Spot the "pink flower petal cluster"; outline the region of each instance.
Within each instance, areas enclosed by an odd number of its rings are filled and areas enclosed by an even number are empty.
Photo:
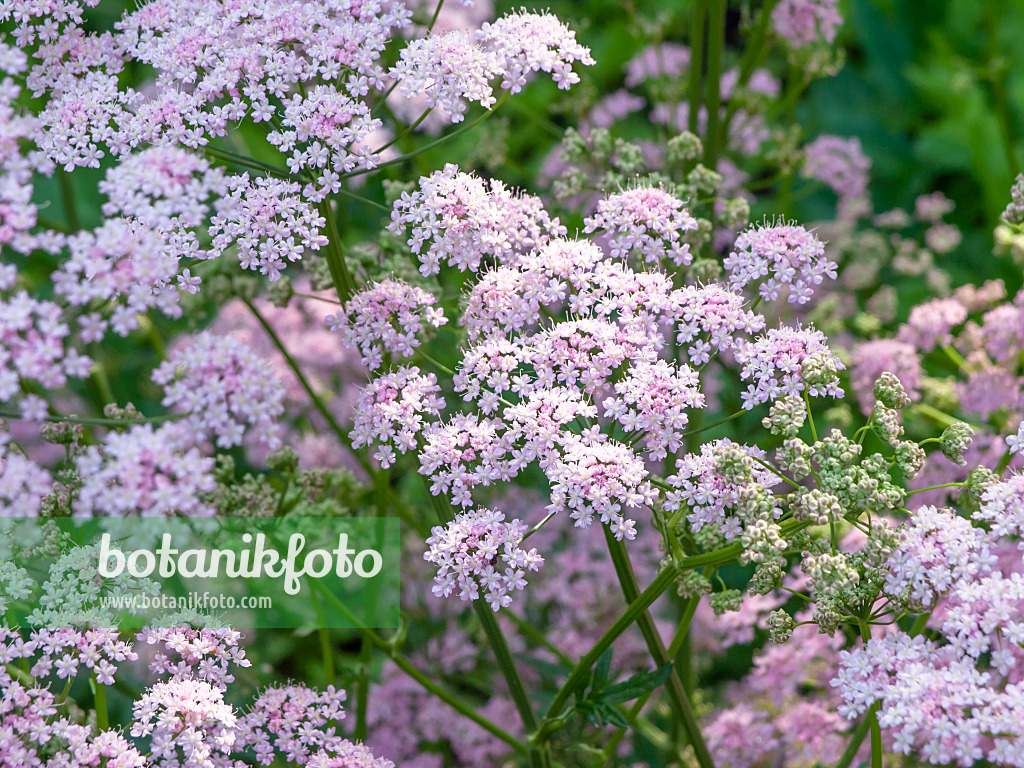
[[[65,344],[72,331],[63,320],[61,307],[57,303],[31,298],[26,291],[20,291],[9,297],[0,297],[0,402],[9,402],[19,394],[23,382],[36,382],[46,388],[55,389],[65,386],[69,378],[86,378],[93,362]],[[10,287],[5,277],[10,274],[5,270],[0,275],[5,276],[0,291]]]
[[[461,122],[467,109],[467,102],[477,103],[489,110],[496,102],[491,83],[503,71],[498,56],[477,42],[471,34],[461,30],[453,30],[410,42],[402,51],[398,62],[389,73],[398,83],[398,92],[408,98],[423,96],[427,109],[440,108],[453,123]]]
[[[834,41],[838,27],[843,23],[843,19],[837,7],[837,0],[782,0],[772,9],[771,20],[776,34],[788,41],[793,47],[802,47],[820,40],[830,43]]]
[[[373,457],[386,469],[395,461],[395,450],[403,454],[416,447],[418,436],[425,424],[425,418],[439,419],[441,411],[445,406],[435,374],[422,374],[416,366],[403,366],[373,380],[360,394],[356,405],[351,435],[353,448],[374,444],[379,446]]]
[[[764,317],[745,308],[746,302],[741,295],[716,282],[705,286],[693,285],[676,290],[670,297],[671,303],[667,316],[676,322],[676,342],[688,345],[684,350],[692,365],[702,365],[710,361],[712,355],[734,347],[740,342],[739,333],[750,334],[764,330],[766,324]]]
[[[6,432],[0,432],[0,516],[34,516],[38,513],[42,499],[53,490],[53,479],[50,472],[19,451],[10,448],[11,435]]]
[[[863,151],[860,141],[856,137],[846,138],[830,135],[821,135],[805,147],[805,164],[802,172],[805,176],[819,180],[827,185],[841,197],[852,198],[860,196],[867,188],[871,166],[871,160]]]
[[[514,94],[520,91],[532,73],[541,72],[549,73],[559,89],[566,90],[580,81],[579,75],[572,70],[575,62],[592,67],[595,63],[588,48],[578,43],[574,32],[552,14],[529,12],[524,10],[507,14],[492,23],[486,21],[476,33],[476,38],[486,50],[493,53],[499,65],[503,79],[502,88]]]
[[[661,186],[637,186],[601,200],[594,215],[586,219],[584,232],[606,231],[609,237],[610,251],[613,258],[625,258],[635,253],[648,263],[661,263],[666,259],[677,266],[688,265],[693,259],[688,243],[682,241],[686,232],[697,229],[697,221],[686,209],[683,201]]]
[[[850,381],[858,400],[862,412],[866,415],[870,413],[876,401],[874,385],[883,372],[889,372],[897,377],[912,401],[919,400],[922,379],[924,374],[919,356],[913,346],[907,343],[891,339],[878,339],[860,343],[854,349],[851,356]]]
[[[90,446],[76,458],[75,467],[84,482],[74,506],[76,514],[87,516],[124,516],[133,515],[156,516],[179,514],[197,516],[213,514],[213,508],[201,499],[202,494],[212,491],[216,486],[212,473],[214,465],[213,458],[203,457],[195,447],[190,430],[174,423],[168,423],[158,429],[149,424],[132,426],[126,432],[110,432],[101,445]]]
[[[344,343],[360,350],[363,364],[372,370],[382,367],[385,353],[401,358],[411,356],[420,344],[420,336],[426,327],[436,328],[448,323],[441,308],[435,306],[436,298],[426,291],[396,279],[387,279],[372,284],[349,299],[339,314],[327,316],[326,323],[328,328],[341,334]]]
[[[133,705],[134,722],[129,733],[135,737],[150,737],[150,757],[159,764],[165,763],[183,768],[205,768],[232,751],[237,737],[235,729],[238,717],[233,707],[224,701],[223,691],[207,682],[185,678],[156,683],[139,697]]]
[[[724,476],[719,469],[721,449],[727,447],[737,447],[745,454],[753,459],[763,459],[765,452],[757,447],[736,444],[726,438],[703,444],[699,454],[691,453],[677,460],[674,474],[665,479],[675,490],[665,492],[663,505],[666,512],[688,509],[687,517],[695,531],[708,524],[719,525],[727,539],[731,540],[742,530],[741,521],[730,517],[730,510],[735,506],[741,486]],[[771,488],[778,484],[780,478],[769,469],[751,460],[747,464],[754,482]]]
[[[765,277],[759,288],[759,293],[764,299],[775,300],[784,286],[789,288],[788,299],[790,303],[807,303],[812,297],[815,285],[821,284],[825,278],[836,279],[837,264],[827,258],[823,244],[815,234],[794,223],[771,223],[766,222],[752,226],[737,237],[731,253],[722,263],[730,275],[730,282],[740,288]]]
[[[647,477],[649,473],[642,458],[626,445],[605,439],[595,428],[579,436],[573,436],[567,439],[560,456],[546,472],[551,486],[551,511],[569,510],[576,527],[590,527],[595,516],[610,529],[615,538],[631,540],[636,536],[635,521],[624,516],[623,510],[651,506],[658,494]]]
[[[177,412],[187,414],[180,424],[190,430],[196,443],[211,440],[220,448],[228,448],[242,444],[244,438],[249,437],[272,450],[281,445],[279,420],[284,412],[284,386],[274,375],[274,370],[249,347],[231,336],[217,336],[204,331],[171,352],[167,359],[152,372],[152,380],[164,389],[163,405]]]
[[[331,685],[321,692],[300,684],[267,687],[255,698],[248,711],[238,719],[237,750],[252,749],[259,765],[271,765],[277,757],[303,766],[316,755],[344,750],[349,743],[336,733],[336,724],[346,717],[342,704],[346,698],[346,692]]]
[[[654,363],[639,363],[631,367],[627,375],[614,384],[615,397],[606,398],[603,403],[604,415],[618,422],[627,434],[642,435],[644,445],[651,458],[656,460],[665,458],[668,451],[676,452],[682,444],[683,431],[689,420],[687,410],[704,407],[704,397],[699,388],[699,378],[697,372],[687,366],[675,366],[662,359]]]
[[[940,509],[933,506],[924,506],[916,510],[911,520],[900,528],[900,542],[888,561],[883,591],[889,595],[909,597],[914,605],[928,607],[959,582],[973,580],[988,572],[994,559],[990,552],[990,539],[982,529],[973,527],[968,519],[957,516],[947,509]]]
[[[216,215],[212,218],[209,231],[212,238],[210,258],[219,257],[230,245],[237,245],[239,258],[242,268],[256,271],[274,281],[278,280],[286,264],[301,259],[306,250],[318,250],[329,243],[327,237],[320,232],[327,222],[304,197],[302,187],[296,182],[260,176],[250,183],[248,172],[227,180],[228,193],[218,200]]]
[[[921,304],[913,308],[907,321],[900,329],[897,335],[897,339],[912,345],[920,352],[927,353],[936,347],[950,344],[952,340],[952,330],[966,321],[968,313],[966,307],[955,298],[939,298]]]
[[[478,271],[483,260],[497,264],[516,265],[522,255],[556,237],[564,236],[566,231],[559,221],[546,213],[539,198],[530,195],[514,193],[498,180],[485,181],[475,176],[461,172],[455,164],[446,164],[444,168],[420,179],[418,189],[404,193],[394,206],[389,229],[402,238],[411,227],[408,244],[421,263],[420,271],[425,275],[437,274],[443,262],[462,271]]]
[[[803,363],[812,355],[819,356],[830,363],[835,370],[844,370],[845,366],[829,348],[824,334],[812,327],[805,328],[781,326],[765,333],[752,341],[745,341],[735,347],[735,361],[741,365],[741,380],[752,382],[742,394],[743,407],[749,410],[762,403],[774,400],[783,394],[796,396],[805,391],[812,397],[843,397],[843,391],[835,380],[824,384],[807,384],[804,379]]]
[[[445,526],[435,526],[426,542],[429,548],[423,558],[438,567],[433,590],[435,595],[446,597],[456,593],[464,601],[480,599],[481,594],[495,612],[512,604],[512,594],[526,586],[525,576],[528,571],[539,571],[544,561],[535,548],[528,551],[518,545],[528,530],[526,524],[517,519],[506,522],[504,514],[495,510],[482,508],[464,511]]]

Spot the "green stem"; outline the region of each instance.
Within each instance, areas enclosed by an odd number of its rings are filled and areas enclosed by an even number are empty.
[[[696,134],[698,130],[698,115],[701,104],[701,90],[705,35],[705,28],[708,0],[697,0],[694,4],[690,30],[691,60],[689,76],[689,103],[688,130],[692,133]]]
[[[411,152],[402,155],[389,161],[379,164],[373,168],[356,170],[343,176],[349,178],[377,171],[389,167],[403,163],[417,156],[449,141],[453,138],[472,129],[489,117],[500,107],[509,96],[507,91],[492,107],[473,121],[456,130],[441,137]]]
[[[582,658],[554,697],[545,714],[545,722],[550,723],[558,718],[570,697],[588,675],[590,670],[604,652],[672,585],[681,573],[698,568],[722,566],[734,561],[743,551],[743,545],[738,542],[712,552],[708,552],[680,559],[675,567],[664,567],[651,584],[646,587]],[[790,521],[781,524],[781,535],[785,538],[810,526],[808,521]],[[547,728],[541,723],[541,739],[558,728]]]
[[[669,664],[673,665],[666,687],[675,717],[680,721],[694,750],[695,756],[701,768],[713,768],[714,764],[702,735],[688,695],[649,611],[645,610],[638,617],[638,624],[654,663],[659,668]],[[602,526],[623,594],[628,605],[636,601],[641,593],[624,543],[616,539],[607,526]]]
[[[834,768],[849,768],[869,731],[872,718],[865,716],[852,733],[850,741],[846,749]]]
[[[61,191],[68,226],[71,231],[76,231],[80,229],[80,222],[77,209],[77,198],[75,192],[73,179],[70,173],[62,169],[57,172],[59,186]]]
[[[328,200],[324,200],[320,205],[320,211],[326,222],[328,243],[325,249],[325,255],[335,289],[340,300],[344,303],[355,291],[355,285],[347,267],[341,244],[341,238],[338,230],[336,218]]]
[[[1020,171],[1016,153],[1017,138],[1014,129],[1008,98],[1006,84],[1007,65],[999,50],[998,34],[1002,21],[1003,13],[997,0],[985,0],[985,20],[988,37],[988,60],[991,71],[991,83],[995,112],[998,118],[1001,136],[1010,178],[1015,178]]]
[[[869,724],[871,741],[871,752],[872,768],[883,768],[883,758],[881,734],[881,730],[878,722],[877,715],[879,704],[875,703],[871,708],[867,715],[867,720]],[[868,625],[862,622],[860,627],[862,639],[865,645],[870,641],[870,629]]]
[[[720,149],[720,116],[721,96],[720,89],[722,62],[722,56],[725,40],[726,4],[725,0],[710,0],[708,12],[709,21],[708,28],[707,108],[708,116],[707,135],[705,145],[704,165],[711,170],[715,169]]]
[[[45,421],[57,423],[71,423],[100,426],[126,426],[134,424],[151,423],[176,420],[188,417],[190,413],[182,414],[167,414],[158,416],[127,420],[70,416],[49,415],[45,417]],[[0,418],[11,420],[17,420],[23,418],[20,414],[0,411]]]
[[[674,637],[668,648],[668,655],[670,659],[675,659],[689,637],[688,630],[699,602],[699,596],[694,596],[688,600]],[[620,727],[611,738],[603,751],[602,766],[607,765],[612,758],[619,744],[628,731],[628,727]],[[633,723],[639,715],[643,708],[654,693],[653,689],[637,699],[634,705],[626,716],[628,722]]]
[[[500,670],[509,688],[511,696],[525,728],[528,733],[536,732],[539,723],[504,636],[498,624],[493,609],[483,601],[477,600],[472,603],[483,628]],[[539,768],[550,763],[548,751],[544,745],[529,744],[527,755],[531,766]]]
[[[463,702],[460,697],[442,688],[411,664],[412,663],[373,630],[364,628],[359,630],[364,637],[368,637],[373,644],[383,651],[402,671],[426,690],[481,727],[519,752],[525,754],[528,750],[526,744],[479,714],[473,707]]]
[[[740,410],[727,417],[708,425],[702,426],[696,429],[684,432],[682,436],[685,437],[702,433],[729,422],[741,416],[749,411]]]
[[[965,487],[966,483],[960,482],[951,483],[933,486],[919,489],[908,491],[906,495],[913,495],[918,493],[936,490],[944,488],[959,487]]]
[[[734,90],[746,86],[760,61],[766,49],[765,44],[772,11],[778,0],[766,0],[761,9],[757,24],[741,59],[739,77]],[[721,142],[720,146],[724,146],[731,122],[738,108],[738,101],[731,98],[721,128]]]
[[[286,169],[275,166],[220,148],[207,146],[203,148],[203,152],[221,161],[264,172],[275,177],[289,179],[295,178],[293,174]]]
[[[349,444],[349,437],[347,433],[340,425],[318,395],[314,390],[298,364],[287,349],[274,329],[249,298],[242,296],[241,298],[268,335],[275,346],[284,358],[286,363],[295,374],[299,382],[314,405],[345,447]]]
[[[106,731],[110,729],[106,691],[106,685],[99,683],[93,674],[91,681],[94,693],[94,704],[96,712],[96,717],[97,727],[100,732]]]

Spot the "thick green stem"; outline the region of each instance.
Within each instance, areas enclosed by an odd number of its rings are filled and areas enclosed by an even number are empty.
[[[681,573],[692,569],[721,566],[734,561],[743,551],[742,544],[736,543],[715,551],[682,558],[675,567],[667,567],[662,569],[651,584],[643,590],[624,612],[581,659],[557,693],[548,708],[537,739],[545,739],[560,727],[556,722],[569,699],[579,687],[602,654],[673,584]],[[781,525],[781,536],[785,538],[808,527],[810,522],[789,520]]]
[[[869,731],[871,722],[871,718],[865,717],[858,725],[856,729],[852,732],[851,739],[846,749],[834,768],[849,768]]]
[[[349,444],[349,437],[347,432],[343,429],[312,387],[301,368],[285,346],[272,326],[253,303],[247,297],[240,297],[266,332],[275,346],[284,358],[286,363],[293,372],[314,406],[320,413],[337,436],[344,446]]]
[[[701,90],[704,50],[706,17],[708,0],[696,0],[693,7],[690,32],[691,59],[689,77],[689,103],[688,130],[696,135],[698,128],[698,116],[701,103]]]
[[[701,768],[713,768],[714,764],[701,732],[687,692],[660,635],[650,612],[645,610],[638,617],[638,625],[643,635],[654,664],[660,668],[667,664],[673,664],[666,686],[673,713],[680,722],[693,748],[696,759]],[[606,540],[625,599],[630,605],[638,599],[640,591],[626,548],[622,541],[616,539],[608,527],[604,526]]]
[[[878,705],[877,703],[871,707],[866,718],[870,729],[872,768],[883,768],[883,757],[881,731],[877,717]],[[862,621],[861,626],[861,634],[865,647],[870,640],[870,627]]]
[[[761,9],[756,26],[743,54],[740,64],[740,70],[738,80],[734,90],[745,87],[760,61],[766,49],[765,44],[772,11],[778,0],[766,0]],[[730,99],[720,131],[720,146],[724,146],[731,122],[738,108],[738,100]]]
[[[1016,152],[1017,138],[1009,105],[1006,85],[1007,65],[999,50],[998,34],[1003,17],[1003,13],[997,0],[986,0],[985,19],[988,37],[988,61],[992,71],[990,76],[995,113],[998,118],[1000,133],[1007,162],[1007,169],[1011,178],[1015,178],[1020,171]]]
[[[325,251],[325,255],[333,282],[339,298],[343,303],[355,292],[355,284],[348,270],[341,244],[341,239],[334,212],[328,200],[324,200],[320,205],[321,215],[325,218],[328,241]]]
[[[710,0],[708,12],[708,52],[707,97],[708,124],[705,145],[704,165],[708,168],[714,170],[716,166],[720,149],[720,115],[721,97],[720,88],[722,64],[722,57],[725,41],[726,0]]]
[[[91,681],[94,693],[94,703],[96,714],[97,729],[101,732],[106,731],[110,729],[106,691],[106,685],[99,683],[93,674]]]
[[[668,657],[674,660],[681,651],[685,653],[685,647],[689,638],[688,630],[699,602],[699,595],[689,599],[673,639],[668,648]],[[603,751],[602,766],[607,765],[612,758],[619,744],[628,731],[628,727],[620,727],[611,738]],[[632,724],[640,714],[644,706],[654,693],[654,691],[650,691],[639,698],[626,716],[627,721]]]

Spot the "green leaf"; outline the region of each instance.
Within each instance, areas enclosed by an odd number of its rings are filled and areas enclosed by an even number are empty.
[[[604,704],[615,704],[633,700],[650,692],[663,685],[668,679],[672,670],[672,663],[667,663],[655,671],[640,673],[622,682],[603,689],[598,696],[598,701]]]
[[[593,687],[595,691],[604,689],[608,681],[612,659],[613,650],[610,646],[599,658],[596,664],[593,680]]]

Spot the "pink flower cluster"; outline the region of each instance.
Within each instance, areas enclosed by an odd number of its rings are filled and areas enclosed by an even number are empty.
[[[969,765],[981,760],[1004,766],[1024,766],[1024,728],[1019,714],[1024,710],[1024,651],[1020,650],[1024,635],[1024,575],[1019,552],[996,558],[995,537],[1019,536],[1024,524],[1024,476],[1017,474],[986,488],[973,519],[988,524],[989,530],[971,528],[968,521],[927,506],[917,512],[888,566],[895,577],[888,580],[887,591],[909,587],[923,605],[931,601],[939,590],[949,591],[933,615],[932,624],[941,628],[933,640],[897,632],[840,655],[840,668],[833,682],[842,700],[839,713],[851,720],[877,704],[879,724],[890,733],[894,750],[908,755],[916,752],[928,763]]]
[[[72,332],[62,317],[60,305],[49,301],[34,299],[25,291],[19,291],[12,296],[0,298],[0,402],[9,402],[20,393],[23,382],[35,382],[47,388],[59,388],[65,386],[69,378],[86,378],[93,362],[73,348],[64,344]],[[0,290],[10,289],[13,281],[13,270],[0,270]]]
[[[544,562],[535,548],[528,551],[518,546],[528,527],[518,519],[506,523],[504,513],[489,509],[474,509],[462,513],[445,526],[435,526],[426,542],[429,548],[423,559],[439,567],[433,590],[435,595],[447,597],[457,591],[461,600],[478,600],[481,592],[494,611],[512,604],[512,593],[526,586],[525,574],[529,571],[538,571]]]
[[[862,411],[866,415],[870,413],[876,401],[874,385],[883,372],[893,373],[900,381],[911,400],[919,400],[923,371],[920,358],[913,346],[905,342],[888,339],[879,339],[861,343],[854,348],[851,359],[850,381]]]
[[[584,232],[606,231],[609,237],[610,250],[613,258],[625,258],[635,253],[648,262],[659,263],[666,259],[678,266],[689,264],[692,260],[689,244],[681,241],[686,232],[697,229],[697,220],[684,208],[684,203],[662,187],[636,186],[601,200],[594,215],[586,219]]]
[[[628,374],[614,385],[615,397],[606,398],[603,403],[604,415],[618,422],[627,434],[643,435],[646,448],[652,459],[664,459],[668,451],[676,452],[682,444],[683,430],[689,421],[687,410],[704,408],[704,395],[700,392],[698,374],[688,366],[675,367],[662,359],[654,363],[642,362],[631,367]]]
[[[212,514],[212,508],[201,499],[201,494],[214,490],[213,459],[204,456],[195,448],[190,429],[174,422],[155,429],[150,424],[136,425],[124,432],[110,432],[101,445],[91,445],[76,458],[75,466],[83,481],[75,506],[76,514],[87,516],[121,516],[136,515],[157,516],[177,514],[196,516]]]
[[[212,238],[210,258],[218,257],[232,244],[237,244],[241,266],[261,273],[273,281],[278,280],[286,264],[301,259],[306,250],[318,250],[329,242],[321,232],[327,221],[303,197],[301,186],[296,182],[260,177],[250,184],[247,172],[227,181],[228,193],[218,200],[217,214],[211,219],[210,234]]]
[[[795,47],[802,47],[819,40],[830,43],[834,41],[838,27],[842,25],[843,19],[837,8],[837,0],[781,0],[772,11],[772,22],[776,33]]]
[[[805,365],[810,357],[821,367],[827,367],[835,371],[844,370],[845,366],[828,347],[825,335],[812,327],[804,328],[782,326],[776,329],[770,329],[753,341],[745,341],[735,348],[736,362],[741,365],[741,379],[752,382],[741,395],[744,409],[750,409],[762,403],[774,400],[783,394],[796,396],[805,391],[812,397],[843,397],[843,390],[839,387],[837,377],[822,383],[808,383]]]
[[[664,510],[671,512],[688,508],[687,518],[696,532],[708,524],[720,526],[724,535],[730,540],[742,531],[742,521],[729,514],[738,501],[741,485],[723,475],[719,468],[723,448],[738,448],[743,454],[754,459],[763,459],[765,451],[755,447],[736,444],[726,438],[703,444],[699,454],[691,453],[677,460],[674,474],[667,478],[667,482],[674,490],[667,491],[664,497]],[[771,488],[778,484],[780,478],[770,470],[752,461],[746,461],[753,482]]]
[[[448,322],[442,310],[435,306],[437,300],[425,290],[395,279],[386,279],[372,284],[349,299],[340,313],[326,317],[327,327],[340,333],[344,343],[360,350],[363,364],[372,370],[382,367],[385,354],[392,354],[399,358],[411,356],[420,344],[419,336],[426,327],[438,328]]]
[[[835,279],[837,265],[826,257],[823,243],[812,233],[794,223],[771,223],[766,222],[752,226],[737,237],[732,251],[723,263],[732,284],[742,287],[762,278],[766,278],[758,289],[763,299],[776,300],[783,286],[789,286],[788,302],[806,304],[813,295],[813,286],[821,284],[825,277]]]
[[[390,74],[397,81],[399,91],[408,98],[424,95],[427,108],[440,107],[453,123],[463,121],[468,100],[489,109],[497,101],[490,83],[500,75],[502,89],[517,94],[526,83],[528,76],[539,71],[549,73],[559,88],[566,89],[579,81],[579,75],[573,71],[573,64],[594,65],[588,49],[575,41],[575,33],[550,14],[529,13],[525,11],[509,13],[493,23],[485,23],[472,35],[462,29],[439,33],[412,42],[405,47]]]
[[[434,374],[421,374],[418,367],[403,366],[373,380],[360,394],[356,407],[351,435],[353,448],[373,444],[380,445],[373,456],[385,470],[395,461],[395,450],[403,454],[416,447],[418,434],[423,430],[425,417],[440,418],[440,412],[445,406]]]
[[[842,198],[855,198],[864,193],[867,188],[871,166],[871,160],[863,151],[859,139],[827,135],[818,137],[804,148],[805,156],[804,175],[821,181],[827,185]]]
[[[425,275],[437,274],[442,263],[466,271],[477,272],[483,259],[499,264],[515,265],[522,254],[543,245],[552,238],[564,236],[566,231],[556,218],[549,217],[538,198],[525,194],[515,194],[497,180],[486,181],[459,171],[455,164],[447,164],[443,169],[419,180],[419,189],[404,193],[395,204],[389,229],[402,237],[411,226],[408,244],[421,261],[420,271]]]
[[[152,380],[164,388],[163,405],[187,416],[180,424],[190,430],[196,443],[213,439],[219,448],[228,448],[242,444],[244,438],[248,436],[272,450],[281,445],[279,419],[283,413],[284,388],[270,367],[247,346],[230,336],[221,337],[205,332],[191,339],[183,346],[173,351],[164,362],[153,371]]]
[[[928,607],[958,583],[974,579],[988,571],[994,559],[990,553],[990,543],[984,531],[973,527],[969,520],[953,514],[950,510],[924,506],[915,511],[913,518],[899,529],[902,538],[894,553],[888,558],[884,592],[899,597],[907,597],[913,605]]]

